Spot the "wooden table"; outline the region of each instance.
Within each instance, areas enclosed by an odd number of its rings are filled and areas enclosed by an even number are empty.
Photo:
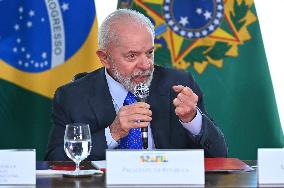
[[[257,187],[257,179],[256,170],[249,172],[211,172],[205,174],[205,187]],[[64,187],[73,188],[71,187],[78,188],[84,188],[93,187],[91,188],[100,187],[106,187],[105,180],[105,175],[95,175],[95,176],[83,178],[68,178],[60,176],[53,176],[47,177],[37,176],[36,180],[37,182],[36,187],[60,187],[60,188]],[[250,165],[255,165],[256,161],[244,161]]]
[[[205,187],[257,187],[256,171],[255,173],[255,171],[251,172],[241,173],[206,173],[205,177],[206,183],[205,182]],[[55,187],[81,188],[86,188],[91,187],[93,188],[98,187],[102,187],[100,188],[106,187],[105,181],[105,177],[106,176],[103,175],[99,176],[95,176],[87,178],[77,178],[54,177],[37,177],[37,182],[36,187],[52,187],[57,188]]]

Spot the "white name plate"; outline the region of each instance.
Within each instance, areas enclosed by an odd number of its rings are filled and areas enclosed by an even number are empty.
[[[16,185],[21,184],[28,185],[32,185],[36,184],[36,157],[35,150],[0,150],[0,185]]]
[[[106,155],[106,168],[107,166],[106,180],[107,184],[111,186],[141,185],[162,185],[185,186],[203,186],[205,182],[204,161],[204,150],[107,150]]]
[[[258,149],[258,183],[262,186],[268,185],[271,186],[274,184],[283,184],[284,186],[284,149]]]

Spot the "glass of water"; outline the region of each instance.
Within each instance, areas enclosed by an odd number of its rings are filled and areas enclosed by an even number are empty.
[[[76,166],[75,172],[71,172],[75,175],[79,176],[80,174],[80,170],[79,166],[81,161],[85,159],[89,156],[91,149],[91,138],[90,129],[88,124],[80,123],[74,123],[66,125],[66,126],[64,138],[64,148],[65,152],[69,158],[75,162]]]

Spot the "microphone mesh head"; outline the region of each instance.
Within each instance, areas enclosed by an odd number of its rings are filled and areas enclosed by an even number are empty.
[[[146,84],[142,83],[141,83],[137,85],[136,85],[134,89],[134,95],[139,99],[146,99],[149,95],[149,88]]]

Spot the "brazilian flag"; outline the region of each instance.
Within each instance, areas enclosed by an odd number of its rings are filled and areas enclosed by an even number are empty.
[[[244,159],[256,159],[257,153],[257,148],[266,148],[282,147],[284,143],[283,135],[280,123],[268,66],[256,12],[253,0],[189,0],[185,1],[163,0],[120,0],[117,7],[136,9],[149,17],[154,24],[156,36],[155,41],[155,63],[162,66],[185,70],[191,72],[199,84],[204,93],[205,103],[209,112],[214,118],[219,127],[223,130],[229,147],[229,156]]]
[[[0,128],[1,132],[0,141],[0,149],[4,149],[35,148],[37,153],[37,160],[42,160],[48,139],[49,131],[52,125],[51,118],[51,101],[56,88],[71,81],[72,77],[79,72],[84,72],[93,70],[99,67],[100,65],[95,53],[98,46],[97,37],[97,21],[94,0],[77,1],[67,0],[38,0],[34,1],[28,0],[5,0],[0,2]]]

